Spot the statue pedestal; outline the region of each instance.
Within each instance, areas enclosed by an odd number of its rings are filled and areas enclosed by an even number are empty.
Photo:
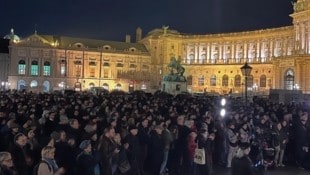
[[[187,85],[186,81],[182,82],[170,81],[162,81],[161,84],[161,90],[164,92],[166,92],[170,94],[175,95],[179,94],[183,92],[187,92]]]

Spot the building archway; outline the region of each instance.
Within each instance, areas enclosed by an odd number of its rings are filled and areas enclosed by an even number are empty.
[[[50,90],[50,82],[48,81],[44,81],[43,84],[43,92],[49,92]]]
[[[284,77],[284,89],[289,90],[293,90],[294,84],[294,77],[295,79],[294,75],[294,71],[292,69],[288,69],[285,74]]]
[[[26,84],[24,80],[19,80],[18,82],[17,89],[20,90],[25,90],[26,86]]]

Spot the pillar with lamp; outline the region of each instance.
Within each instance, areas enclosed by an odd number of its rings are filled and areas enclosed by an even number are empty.
[[[245,107],[247,107],[247,103],[248,99],[247,95],[248,87],[248,76],[250,76],[252,69],[252,67],[248,65],[247,61],[240,69],[241,69],[242,74],[245,78],[245,84],[244,82],[245,86]]]

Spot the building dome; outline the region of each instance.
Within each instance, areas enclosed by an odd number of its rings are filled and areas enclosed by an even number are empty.
[[[12,28],[9,35],[8,33],[5,37],[4,35],[4,39],[8,39],[14,42],[19,42],[20,41],[20,37],[14,34],[14,29]]]

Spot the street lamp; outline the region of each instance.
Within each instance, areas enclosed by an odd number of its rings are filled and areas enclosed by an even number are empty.
[[[251,74],[252,68],[253,67],[249,66],[247,62],[240,68],[242,73],[242,74],[245,78],[245,107],[247,107],[247,99],[248,101],[247,96],[247,89],[248,91],[247,86],[248,86],[247,83],[248,79],[247,79],[250,74]]]

